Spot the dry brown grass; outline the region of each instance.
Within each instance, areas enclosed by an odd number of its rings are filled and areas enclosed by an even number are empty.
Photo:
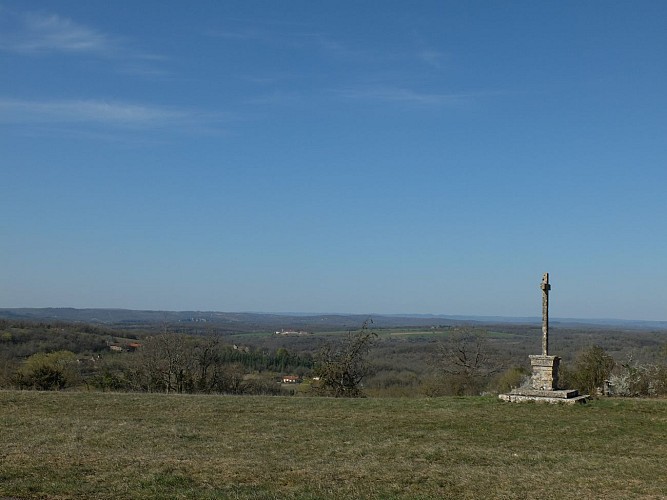
[[[491,398],[389,399],[344,400],[315,398],[241,397],[74,393],[0,392],[0,496],[27,498],[517,498],[667,498],[667,401],[606,400],[575,407],[503,403]]]

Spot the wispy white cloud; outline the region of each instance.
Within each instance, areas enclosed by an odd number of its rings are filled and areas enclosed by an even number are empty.
[[[268,105],[291,106],[307,104],[310,98],[296,90],[275,90],[275,91],[247,99],[246,103],[253,105]]]
[[[316,50],[329,57],[340,59],[345,59],[357,61],[362,60],[375,60],[382,57],[380,53],[364,48],[355,47],[349,44],[344,43],[323,33],[307,30],[307,26],[298,25],[296,30],[294,26],[288,25],[289,31],[285,31],[285,25],[265,22],[249,27],[230,30],[223,29],[207,32],[208,36],[227,40],[231,42],[253,42],[271,47],[279,46],[297,50]]]
[[[156,63],[165,60],[163,56],[149,53],[131,46],[130,40],[105,33],[57,14],[37,12],[16,12],[5,9],[0,17],[0,51],[31,56],[57,54],[87,56],[113,61],[115,69],[124,73],[152,77],[166,75],[165,71],[157,67]]]
[[[121,74],[136,76],[153,79],[163,79],[172,75],[170,72],[155,65],[149,64],[144,61],[134,61],[128,60],[118,65],[117,70]]]
[[[361,47],[342,42],[321,34],[317,34],[311,36],[313,42],[327,55],[338,60],[356,63],[373,63],[384,62],[395,59],[395,54],[382,51],[375,50],[368,47]]]
[[[441,52],[430,49],[425,49],[418,52],[417,55],[418,59],[425,64],[435,69],[441,69],[444,67],[445,59],[445,55]]]
[[[370,100],[401,103],[401,102],[422,105],[428,105],[449,106],[458,105],[470,100],[476,95],[472,93],[435,93],[421,92],[406,88],[399,87],[379,86],[366,86],[362,87],[351,87],[332,91],[339,96],[350,99]]]
[[[234,30],[220,30],[208,31],[207,35],[214,38],[220,38],[235,41],[256,41],[269,42],[272,38],[269,33],[256,29],[246,28],[248,29]]]
[[[15,124],[46,124],[91,125],[107,127],[141,129],[175,128],[180,129],[195,127],[213,129],[216,123],[222,121],[223,117],[221,116],[190,109],[95,100],[30,101],[32,100],[0,99],[0,123]]]
[[[76,23],[70,19],[54,14],[48,14],[28,12],[15,14],[4,11],[5,15],[10,18],[5,20],[5,34],[0,41],[0,48],[6,51],[26,53],[61,52],[74,53],[87,53],[108,54],[118,49],[120,41],[93,29]]]

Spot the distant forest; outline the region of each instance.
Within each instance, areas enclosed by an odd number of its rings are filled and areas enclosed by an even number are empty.
[[[78,390],[288,395],[350,395],[374,397],[425,397],[500,393],[526,383],[530,369],[528,354],[540,353],[541,332],[538,324],[487,323],[429,317],[393,317],[367,318],[359,316],[292,316],[218,313],[217,321],[199,314],[177,313],[176,317],[154,312],[131,320],[114,317],[113,311],[93,311],[99,316],[108,312],[106,321],[89,322],[91,310],[46,310],[62,317],[81,316],[89,321],[42,318],[25,319],[25,310],[0,310],[0,333],[0,387],[39,390]],[[563,326],[558,324],[551,327],[551,352],[563,358],[560,383],[594,395],[605,391],[615,395],[645,397],[667,395],[667,329],[625,328],[590,325]],[[335,379],[347,380],[350,390],[333,391]],[[359,334],[365,323],[369,329],[362,345]]]

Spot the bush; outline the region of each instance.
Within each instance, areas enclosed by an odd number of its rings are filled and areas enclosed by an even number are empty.
[[[274,377],[270,376],[256,374],[246,378],[240,385],[240,390],[242,394],[255,395],[281,395],[281,385],[276,381]]]
[[[58,351],[51,353],[38,353],[31,356],[27,359],[16,375],[16,385],[23,389],[46,390],[58,390],[77,385],[80,381],[78,370],[78,362],[74,353],[67,351]]]
[[[650,397],[663,396],[667,395],[667,367],[649,364],[641,365],[633,363],[631,359],[628,363],[623,364],[621,370],[610,377],[610,390],[612,395],[630,397]]]
[[[495,388],[498,393],[506,393],[523,385],[528,381],[530,374],[522,367],[514,367],[506,370],[497,377],[495,381]]]
[[[571,387],[584,394],[588,394],[593,396],[604,391],[605,382],[609,379],[611,373],[615,365],[614,359],[606,353],[602,347],[594,345],[579,354],[576,361],[573,370],[563,365],[559,371],[560,385],[564,387]]]

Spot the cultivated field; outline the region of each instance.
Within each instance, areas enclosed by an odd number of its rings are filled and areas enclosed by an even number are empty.
[[[0,497],[40,498],[518,498],[667,498],[667,400],[603,400],[573,407],[502,403],[493,398],[385,399],[346,400],[318,398],[246,397],[137,394],[29,392],[1,391],[0,398]]]

